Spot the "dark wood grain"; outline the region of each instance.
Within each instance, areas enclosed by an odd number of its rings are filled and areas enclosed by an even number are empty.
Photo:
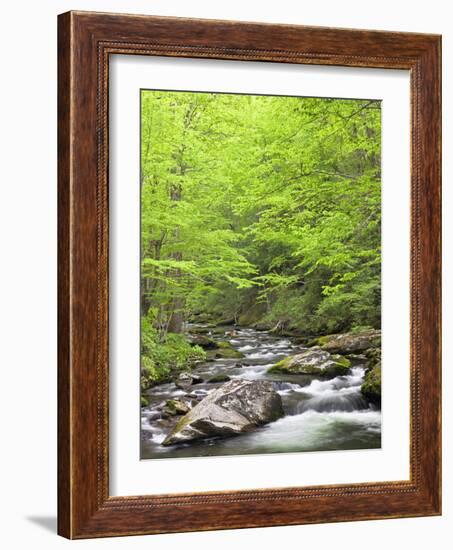
[[[59,372],[59,469],[59,534],[69,538],[77,538],[370,519],[441,514],[440,477],[440,395],[440,222],[440,107],[440,37],[431,35],[156,17],[72,12],[59,16],[59,170]],[[411,143],[411,444],[409,481],[311,487],[110,498],[108,479],[108,60],[110,54],[135,54],[383,68],[411,70]]]
[[[70,457],[71,453],[70,438],[71,431],[70,406],[70,395],[71,391],[70,380],[71,375],[70,352],[70,292],[69,277],[70,255],[70,160],[71,156],[70,151],[71,132],[70,123],[70,42],[68,38],[70,31],[70,17],[68,13],[59,18],[58,37],[58,192],[58,531],[70,537],[71,515],[71,462]]]

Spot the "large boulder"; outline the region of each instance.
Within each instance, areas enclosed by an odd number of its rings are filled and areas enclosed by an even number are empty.
[[[366,331],[355,333],[349,333],[325,336],[318,339],[318,343],[322,348],[324,350],[334,354],[344,354],[359,353],[372,348],[378,348],[381,344],[381,331],[379,330],[372,329]]]
[[[162,444],[166,446],[189,441],[217,436],[229,436],[251,431],[256,427],[276,420],[284,414],[280,395],[275,390],[272,383],[268,381],[255,381],[237,379],[227,382],[212,392],[199,403],[179,421],[173,430],[166,438]]]
[[[339,355],[333,355],[326,351],[319,349],[310,349],[298,354],[287,357],[271,367],[267,372],[271,373],[298,374],[314,375],[325,378],[331,378],[342,375],[348,374],[351,364],[347,358]]]
[[[364,397],[370,402],[380,407],[381,405],[381,366],[382,365],[378,364],[367,372],[365,376],[364,382],[361,387],[361,392]]]

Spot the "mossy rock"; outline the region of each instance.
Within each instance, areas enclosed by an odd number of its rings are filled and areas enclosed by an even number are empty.
[[[359,365],[363,366],[367,365],[368,361],[367,355],[363,354],[348,354],[347,357],[350,361],[352,365]]]
[[[190,334],[203,334],[201,335],[210,334],[208,333],[212,330],[211,329],[205,326],[201,327],[190,327]]]
[[[219,349],[234,349],[230,343],[225,341],[218,341],[217,344]]]
[[[183,401],[178,399],[171,399],[167,400],[163,409],[163,412],[171,416],[184,415],[188,413],[190,409],[189,405]]]
[[[317,345],[322,346],[328,343],[332,337],[331,335],[325,335],[317,338],[316,341]]]
[[[345,368],[349,369],[351,366],[351,362],[347,357],[339,355],[340,354],[336,354],[332,356],[332,359],[339,365],[340,365]]]
[[[310,347],[313,345],[315,345],[313,337],[305,335],[295,335],[297,336],[293,336],[293,343],[304,347]]]
[[[370,370],[376,366],[381,364],[381,349],[380,347],[378,348],[374,348],[368,349],[365,353],[365,355],[368,361],[367,368],[369,370]]]
[[[320,346],[321,347],[327,344],[330,340],[336,336],[331,334],[332,335],[327,335],[319,336],[305,340],[305,345],[308,347]]]
[[[381,344],[381,330],[370,329],[362,332],[352,332],[341,334],[332,335],[328,337],[328,341],[321,345],[323,349],[331,353],[339,353],[345,355],[353,353],[361,353],[367,350],[375,348],[380,348]]]
[[[300,370],[302,367],[299,365],[291,364],[291,356],[283,359],[278,362],[274,365],[269,368],[267,372],[270,373],[275,373],[300,374]],[[313,374],[318,372],[320,368],[308,365],[305,365],[303,368],[303,374]]]
[[[205,350],[217,349],[218,345],[219,344],[209,337],[204,334],[200,334],[196,333],[197,334],[189,334],[189,342],[191,346],[198,346]]]
[[[272,324],[268,322],[262,321],[255,323],[253,326],[254,329],[258,331],[268,331],[272,328]]]
[[[207,357],[209,360],[220,359],[224,358],[227,359],[233,359],[246,357],[242,353],[237,350],[227,341],[219,341],[215,344],[217,344],[217,348],[213,349],[207,350]]]
[[[183,417],[178,422],[162,443],[163,446],[167,446],[199,439],[215,437],[228,437],[239,434],[249,432],[259,426],[277,420],[284,415],[281,397],[277,392],[271,382],[262,380],[256,381],[234,379],[225,383],[212,391]]]
[[[246,357],[242,353],[232,347],[226,347],[213,350],[208,352],[208,359],[237,359]]]
[[[215,375],[208,380],[209,383],[221,383],[229,381],[231,378],[227,375],[223,373],[220,373]]]
[[[218,327],[231,326],[236,324],[236,322],[234,318],[230,318],[226,319],[222,319],[218,321],[217,322],[216,324]]]
[[[147,396],[143,395],[142,394],[140,399],[141,401],[141,407],[145,407],[149,406],[149,398]]]
[[[318,376],[322,378],[332,378],[349,374],[351,363],[347,358],[339,355],[332,355],[322,350],[317,349],[315,350],[308,350],[300,354],[287,357],[282,360],[268,369],[268,373],[301,374]]]
[[[380,407],[381,405],[381,368],[380,364],[371,369],[365,376],[364,382],[361,387],[361,392],[364,397],[370,402]]]

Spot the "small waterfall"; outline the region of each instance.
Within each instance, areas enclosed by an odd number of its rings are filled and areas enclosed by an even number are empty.
[[[311,410],[318,412],[350,412],[369,408],[368,403],[361,394],[360,388],[364,378],[365,370],[360,367],[356,367],[351,370],[351,375],[337,377],[327,381],[313,380],[310,385],[302,389],[306,397],[305,399],[296,403],[291,414],[300,414]]]
[[[333,412],[337,411],[342,412],[351,412],[357,410],[363,410],[368,408],[368,404],[358,391],[349,392],[344,392],[340,391],[340,392],[317,396],[301,402],[297,408],[297,414],[299,414],[311,410],[318,412]]]
[[[301,391],[301,387],[300,384],[283,381],[274,381],[274,386],[280,394],[284,394],[288,392],[295,391]]]

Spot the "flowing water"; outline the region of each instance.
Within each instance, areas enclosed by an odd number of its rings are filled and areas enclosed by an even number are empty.
[[[232,346],[244,354],[244,359],[218,359],[197,365],[193,372],[206,380],[223,373],[231,378],[272,380],[282,399],[285,416],[277,421],[258,428],[252,432],[224,439],[216,438],[163,448],[162,442],[175,423],[175,419],[162,419],[160,408],[166,400],[188,395],[194,399],[201,399],[221,383],[203,383],[194,385],[186,393],[173,383],[159,385],[149,390],[150,405],[141,410],[141,458],[153,458],[255,454],[285,452],[381,448],[381,413],[365,401],[359,392],[365,374],[364,365],[353,366],[350,375],[337,377],[330,380],[322,380],[306,375],[267,374],[267,370],[282,358],[305,350],[290,338],[282,338],[263,331],[237,327],[228,328],[220,333],[208,334],[210,338],[230,342]]]

